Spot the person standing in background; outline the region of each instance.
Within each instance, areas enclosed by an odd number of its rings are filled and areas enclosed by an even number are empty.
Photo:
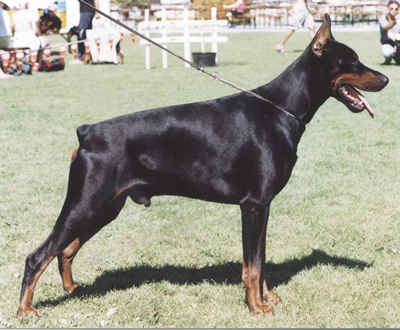
[[[276,45],[276,50],[280,53],[285,53],[285,44],[289,39],[295,32],[297,30],[303,27],[308,28],[311,38],[313,38],[316,32],[315,22],[307,4],[307,0],[296,0],[296,1],[291,11],[291,15],[289,18],[289,31],[286,32],[281,42]]]
[[[86,39],[86,30],[88,29],[92,29],[92,21],[95,16],[95,12],[93,9],[81,2],[80,3],[80,21],[78,27],[79,34],[78,39],[78,41],[82,41]],[[83,59],[82,58],[85,54],[85,47],[83,42],[79,42],[81,43],[78,43],[78,55],[79,59]],[[100,8],[98,6],[98,0],[84,0],[91,5],[96,8]]]

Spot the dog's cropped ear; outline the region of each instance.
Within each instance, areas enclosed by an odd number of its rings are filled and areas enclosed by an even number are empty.
[[[329,39],[333,39],[333,37],[331,31],[331,23],[330,16],[327,14],[324,15],[324,20],[321,26],[315,35],[312,42],[312,49],[315,55],[319,57],[321,57],[323,53],[323,49]]]

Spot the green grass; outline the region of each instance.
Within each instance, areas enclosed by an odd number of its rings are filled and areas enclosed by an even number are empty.
[[[299,159],[289,183],[273,203],[268,229],[267,252],[267,281],[282,298],[282,303],[276,307],[274,316],[254,317],[247,309],[241,284],[241,232],[239,207],[174,197],[157,197],[148,209],[128,202],[118,218],[88,242],[73,262],[74,279],[83,287],[76,296],[71,296],[63,291],[55,260],[49,267],[36,286],[34,304],[39,310],[42,317],[17,320],[16,315],[25,257],[42,243],[54,224],[65,198],[70,156],[77,146],[76,127],[84,123],[91,123],[147,108],[207,99],[232,93],[231,89],[193,70],[184,68],[183,64],[169,56],[169,69],[162,70],[160,52],[153,48],[153,70],[144,70],[144,49],[125,40],[123,46],[126,56],[125,65],[67,65],[65,72],[43,73],[0,81],[0,250],[0,327],[300,327],[400,327],[400,321],[400,220],[399,194],[400,188],[400,123],[399,119],[400,89],[400,66],[379,66],[382,61],[378,37],[370,33],[335,33],[336,39],[352,46],[365,64],[388,75],[392,81],[381,93],[366,95],[376,112],[376,119],[372,121],[366,113],[353,114],[335,100],[327,100],[308,127],[298,149]],[[298,33],[289,41],[287,54],[278,55],[273,46],[283,37],[281,33],[230,34],[230,41],[220,46],[220,63],[216,69],[222,76],[248,88],[256,87],[272,79],[297,57],[309,41],[307,33]],[[182,53],[183,47],[172,47]]]

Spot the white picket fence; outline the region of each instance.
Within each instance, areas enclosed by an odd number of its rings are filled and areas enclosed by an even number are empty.
[[[216,52],[216,63],[218,60],[218,43],[224,43],[228,41],[228,37],[218,35],[219,29],[227,26],[227,20],[217,20],[217,10],[214,6],[211,10],[211,20],[193,20],[189,19],[189,10],[183,9],[183,19],[167,20],[168,14],[167,10],[162,9],[161,16],[161,21],[149,21],[149,10],[145,11],[144,21],[139,24],[138,28],[140,33],[160,44],[164,47],[168,49],[167,44],[174,43],[183,43],[184,49],[184,58],[191,62],[191,43],[200,43],[202,52],[204,52],[206,43],[211,43],[211,52]],[[151,65],[151,45],[148,41],[141,39],[140,44],[145,46],[145,65],[146,69],[150,69]],[[162,56],[162,64],[163,68],[168,68],[168,54],[165,50],[161,50]],[[185,67],[190,67],[189,63],[185,63]]]

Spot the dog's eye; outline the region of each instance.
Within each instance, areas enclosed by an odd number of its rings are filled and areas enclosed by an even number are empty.
[[[349,64],[346,64],[352,67],[358,67],[359,63],[359,61],[357,60],[353,60],[347,63]]]

